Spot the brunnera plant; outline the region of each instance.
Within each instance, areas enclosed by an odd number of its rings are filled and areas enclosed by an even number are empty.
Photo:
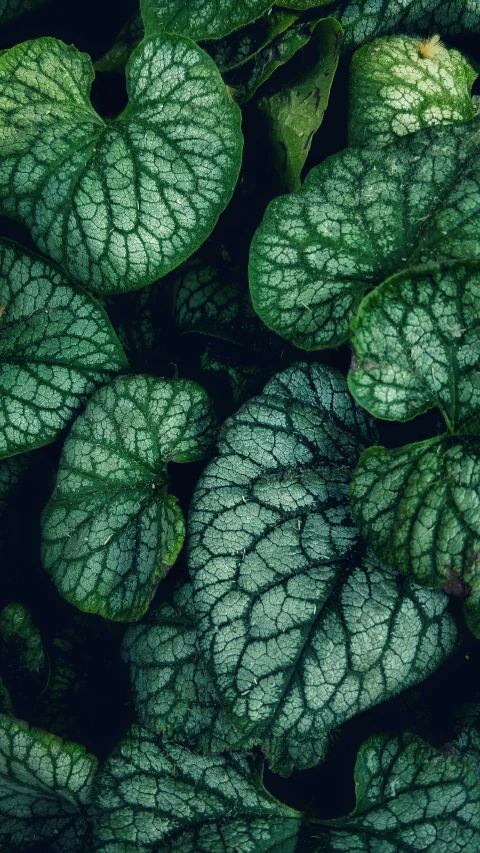
[[[270,0],[150,0],[112,5],[101,27],[99,9],[72,10],[72,38],[58,22],[60,0],[0,2],[0,250],[0,850],[15,853],[478,853],[480,841],[479,675],[480,661],[480,126],[475,105],[480,7],[476,0],[291,1],[274,6]]]

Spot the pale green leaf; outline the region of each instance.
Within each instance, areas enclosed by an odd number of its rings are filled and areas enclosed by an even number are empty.
[[[394,450],[372,447],[362,455],[352,480],[352,507],[363,534],[379,557],[420,583],[430,586],[441,586],[467,600],[465,606],[469,625],[477,635],[480,631],[480,440],[479,435],[480,413],[480,262],[459,262],[407,271],[387,281],[363,301],[354,327],[357,356],[349,377],[349,387],[359,402],[378,417],[408,420],[435,405],[442,411],[448,428],[446,435]]]
[[[221,38],[255,20],[272,7],[272,0],[224,0],[220,3],[215,0],[141,0],[141,10],[147,36],[154,35],[164,31],[179,33],[195,40]],[[286,0],[280,5],[290,9],[303,10],[324,5],[330,0]]]
[[[480,843],[480,743],[478,733],[471,731],[443,749],[435,749],[414,735],[407,733],[397,736],[375,735],[363,744],[359,751],[355,768],[356,808],[349,816],[327,822],[330,828],[327,833],[319,828],[317,853],[424,853],[477,853]]]
[[[439,31],[444,36],[480,32],[480,6],[478,0],[373,0],[345,0],[334,12],[341,22],[345,30],[345,47],[353,48],[379,36],[402,33],[415,35],[422,34],[428,37]]]
[[[300,347],[309,350],[338,345],[350,336],[350,324],[366,289],[381,283],[387,276],[424,261],[476,257],[480,255],[480,124],[471,122],[444,128],[431,128],[407,136],[384,149],[347,149],[330,157],[310,172],[299,192],[272,200],[252,243],[250,261],[250,288],[254,308],[267,326]]]
[[[128,363],[108,318],[99,303],[62,273],[56,266],[8,241],[2,240],[0,247],[0,459],[56,440],[97,386],[107,381],[116,373],[128,368]]]
[[[242,741],[222,707],[212,679],[200,655],[197,627],[192,598],[192,585],[186,582],[173,590],[169,597],[153,605],[141,623],[129,627],[125,635],[122,648],[123,658],[129,668],[135,707],[139,721],[148,728],[175,740],[186,743],[196,751],[209,753],[240,749]]]
[[[471,89],[477,75],[471,63],[456,50],[449,50],[434,39],[428,41],[402,36],[379,39],[363,47],[354,54],[351,65],[349,88],[349,146],[368,145],[378,147],[389,144],[398,138],[426,127],[471,120],[474,116]]]
[[[189,520],[189,565],[194,586],[194,603],[199,623],[199,643],[223,706],[230,713],[247,749],[257,743],[265,750],[275,770],[285,773],[314,765],[325,756],[330,732],[350,717],[428,676],[454,647],[455,629],[442,594],[411,586],[363,552],[349,513],[348,490],[351,470],[365,444],[372,440],[373,430],[369,420],[355,404],[341,375],[318,365],[298,365],[270,380],[262,395],[250,401],[223,427],[218,456],[206,469],[194,493]]]
[[[273,149],[275,166],[283,189],[290,191],[299,189],[301,185],[300,176],[309,152],[314,134],[320,126],[328,103],[331,85],[337,67],[343,31],[340,24],[332,17],[317,22],[314,26],[309,44],[301,54],[302,61],[292,78],[276,92],[260,100],[259,107],[266,116],[269,134]]]
[[[142,42],[132,55],[126,69],[129,104],[121,115],[107,124],[92,109],[89,93],[94,74],[89,56],[50,38],[23,43],[0,55],[0,201],[5,213],[24,222],[41,250],[63,265],[73,276],[95,290],[105,292],[130,290],[155,281],[184,260],[206,239],[232,194],[240,167],[242,144],[239,108],[229,100],[222,79],[212,60],[197,46],[182,37],[165,34]]]
[[[262,763],[247,756],[234,755],[205,757],[193,754],[185,747],[155,736],[145,729],[134,725],[114,750],[97,776],[95,805],[97,814],[93,836],[95,853],[217,853],[294,853],[301,825],[301,814],[276,801],[262,786]]]
[[[159,379],[147,376],[119,378],[92,396],[84,413],[75,421],[63,449],[56,487],[44,514],[42,559],[62,595],[82,610],[119,620],[134,620],[145,612],[160,580],[175,561],[182,546],[185,533],[183,515],[175,497],[168,495],[167,463],[195,461],[206,455],[214,438],[214,420],[210,400],[201,387],[186,380]]]
[[[63,742],[55,736],[37,729],[29,729],[28,724],[0,716],[0,846],[8,852],[18,850],[28,853],[36,842],[43,840],[50,842],[52,853],[73,853],[82,849],[83,838],[88,828],[86,811],[90,798],[92,781],[97,767],[97,761],[78,744]]]
[[[0,615],[0,635],[6,644],[12,648],[18,667],[33,675],[38,674],[45,667],[46,659],[40,632],[34,623],[31,615],[27,608],[21,603],[13,603],[4,608]]]

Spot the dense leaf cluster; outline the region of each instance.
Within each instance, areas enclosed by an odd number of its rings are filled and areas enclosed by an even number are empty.
[[[478,115],[480,0],[225,0],[123,0],[102,17],[89,0],[87,13],[73,2],[67,27],[60,0],[0,0],[0,563],[0,852],[44,853],[478,853],[480,842],[480,123]]]

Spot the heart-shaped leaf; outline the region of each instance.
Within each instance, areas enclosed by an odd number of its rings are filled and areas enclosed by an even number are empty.
[[[84,404],[88,395],[114,374],[128,368],[126,358],[106,314],[97,301],[75,284],[54,265],[8,241],[1,240],[0,248],[0,459],[54,441]]]
[[[443,750],[434,749],[419,738],[409,733],[393,737],[386,735],[375,735],[363,744],[359,751],[355,768],[356,807],[350,816],[325,822],[331,827],[328,832],[316,831],[315,835],[322,841],[311,849],[318,853],[408,853],[421,850],[430,853],[476,853],[480,843],[480,831],[478,818],[480,798],[480,740],[476,731],[470,731]]]
[[[92,396],[84,413],[74,423],[63,449],[56,487],[44,514],[42,556],[45,567],[50,572],[62,595],[82,610],[119,620],[134,620],[145,612],[161,578],[175,561],[183,544],[185,530],[183,515],[175,497],[168,495],[168,462],[188,462],[200,459],[208,452],[214,437],[214,419],[210,401],[204,390],[193,382],[135,376],[118,379]]]
[[[77,744],[64,742],[49,733],[36,729],[30,729],[24,722],[0,717],[0,843],[3,849],[10,851],[31,851],[39,841],[48,841],[51,853],[74,853],[83,849],[83,841],[87,828],[86,808],[90,800],[91,786],[97,766],[97,760]]]
[[[398,138],[426,127],[474,119],[471,89],[477,75],[471,63],[455,50],[449,50],[434,38],[427,40],[398,36],[380,39],[364,46],[354,54],[351,65],[349,89],[349,146],[380,146],[389,144]]]
[[[375,4],[368,0],[345,0],[333,14],[340,20],[345,30],[345,47],[353,48],[379,36],[399,33],[416,35],[422,33],[429,37],[437,30],[445,36],[480,32],[480,11],[477,0],[417,0],[375,0]]]
[[[363,301],[354,325],[357,357],[349,376],[349,387],[361,404],[378,417],[408,420],[436,405],[441,411],[449,428],[446,435],[394,450],[373,446],[362,455],[352,480],[352,507],[361,529],[377,555],[424,585],[440,586],[467,599],[465,606],[469,625],[477,635],[480,631],[480,525],[479,500],[480,472],[480,262],[472,262],[437,265],[408,271],[389,280]]]
[[[224,0],[220,3],[215,0],[141,0],[141,9],[147,37],[165,31],[183,34],[195,40],[208,39],[217,39],[227,35],[235,30],[248,24],[258,18],[273,5],[272,0]],[[285,0],[281,5],[287,9],[303,10],[327,4],[331,0]]]
[[[41,250],[63,265],[76,278],[98,292],[117,292],[134,289],[158,279],[195,251],[210,233],[233,192],[240,166],[242,143],[239,108],[228,98],[222,79],[212,60],[197,46],[178,36],[164,35],[143,41],[131,56],[126,70],[129,105],[118,118],[107,124],[92,109],[89,93],[94,74],[90,59],[74,48],[49,38],[23,43],[0,55],[0,201],[6,213],[23,221]]]
[[[295,853],[301,826],[301,814],[279,803],[262,786],[262,763],[249,756],[234,755],[205,757],[193,754],[185,747],[155,736],[143,728],[134,725],[114,750],[96,778],[94,845],[95,853],[153,853],[158,850],[164,853],[248,853]]]
[[[308,350],[336,346],[350,337],[350,324],[366,289],[381,283],[387,276],[423,261],[475,257],[480,256],[480,124],[471,122],[446,128],[431,128],[408,136],[385,149],[347,149],[332,156],[310,171],[300,192],[272,200],[252,241],[250,261],[250,288],[254,308],[266,325],[298,346]]]
[[[303,365],[280,374],[223,427],[218,458],[209,464],[194,493],[189,524],[189,565],[194,585],[194,603],[199,621],[199,643],[223,705],[230,714],[246,748],[261,743],[275,769],[283,773],[311,766],[324,757],[330,731],[354,714],[425,678],[453,648],[455,633],[453,622],[445,612],[447,598],[400,581],[400,577],[357,549],[357,533],[349,514],[348,487],[353,465],[373,433],[370,422],[355,405],[341,376],[318,365]]]

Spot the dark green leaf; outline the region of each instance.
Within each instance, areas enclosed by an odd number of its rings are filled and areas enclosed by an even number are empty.
[[[283,189],[287,191],[298,190],[301,185],[300,176],[311,146],[313,136],[320,126],[328,103],[331,85],[337,67],[343,31],[340,24],[334,18],[327,18],[315,24],[309,44],[302,53],[302,62],[294,77],[278,91],[260,101],[259,106],[266,116],[270,139],[273,147],[276,168]]]
[[[311,171],[299,192],[276,199],[270,204],[252,243],[250,261],[250,287],[254,308],[267,326],[302,348],[309,350],[335,346],[350,337],[350,324],[366,289],[381,283],[386,277],[407,267],[429,260],[478,257],[480,253],[480,125],[473,122],[445,128],[432,128],[411,134],[385,149],[348,149],[332,156]]]
[[[40,632],[33,622],[31,615],[27,608],[20,602],[6,606],[0,615],[0,635],[8,646],[11,646],[15,655],[18,667],[35,676],[44,668],[46,661]]]
[[[47,2],[47,0],[0,0],[0,25],[2,25],[13,19],[17,18],[37,7]]]
[[[140,12],[137,12],[127,23],[119,33],[113,45],[100,59],[95,62],[94,67],[95,71],[106,72],[123,72],[132,52],[140,43],[144,36],[144,27]]]
[[[117,292],[134,289],[160,278],[195,251],[207,237],[230,198],[238,176],[242,147],[239,110],[229,99],[216,66],[201,48],[178,36],[164,34],[142,42],[130,58],[126,71],[129,105],[118,118],[107,124],[92,109],[89,94],[94,74],[89,56],[50,38],[23,43],[0,55],[0,201],[6,214],[20,219],[30,230],[40,249],[62,264],[76,278],[98,292]]]
[[[84,404],[88,395],[114,374],[129,367],[119,342],[105,313],[97,301],[75,284],[54,265],[8,241],[0,241],[0,458],[53,442]]]
[[[122,377],[99,391],[90,399],[84,414],[76,420],[64,446],[56,487],[44,515],[42,556],[44,565],[51,573],[62,595],[82,610],[121,620],[134,620],[146,611],[158,583],[175,560],[182,546],[185,532],[183,515],[175,497],[168,495],[167,463],[199,460],[207,453],[214,438],[214,425],[210,401],[203,389],[190,381],[159,379],[146,376]]]

